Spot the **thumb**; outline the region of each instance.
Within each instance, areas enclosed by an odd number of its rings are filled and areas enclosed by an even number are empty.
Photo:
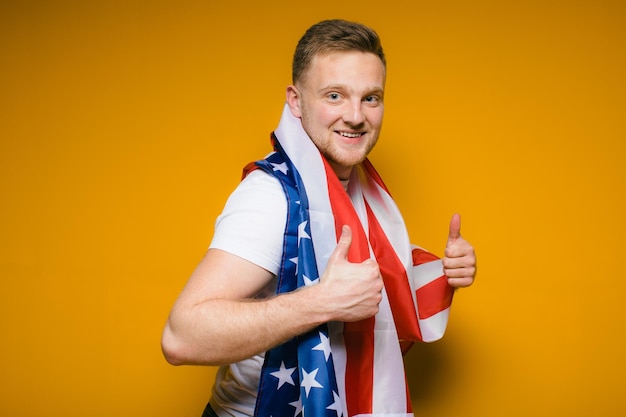
[[[347,260],[348,252],[352,242],[352,231],[348,225],[344,225],[342,228],[342,233],[336,247],[335,248],[329,259],[329,263],[335,263],[339,261],[343,261]]]
[[[460,215],[457,213],[455,213],[452,218],[450,222],[449,233],[447,244],[448,247],[455,242],[455,241],[461,237],[460,231],[461,221]]]

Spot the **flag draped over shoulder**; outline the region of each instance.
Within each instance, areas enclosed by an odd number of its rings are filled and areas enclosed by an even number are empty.
[[[275,152],[253,165],[277,177],[284,189],[288,205],[283,256],[276,293],[290,292],[300,287],[317,284],[337,243],[343,225],[349,225],[353,233],[353,240],[348,255],[349,262],[361,262],[372,257],[378,262],[384,282],[383,298],[377,316],[353,323],[327,323],[268,351],[265,356],[255,410],[256,417],[298,417],[382,416],[407,417],[413,415],[404,372],[403,353],[416,341],[430,342],[439,339],[445,331],[453,293],[442,271],[441,261],[435,256],[410,244],[402,216],[379,176],[367,159],[354,169],[346,191],[329,165],[302,128],[301,122],[285,106],[279,126],[272,135]]]

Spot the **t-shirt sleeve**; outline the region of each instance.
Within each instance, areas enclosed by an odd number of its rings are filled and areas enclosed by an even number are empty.
[[[281,184],[277,179],[261,170],[255,170],[248,175],[238,186],[228,199],[222,212],[216,221],[214,234],[210,248],[223,250],[247,260],[277,275],[280,267],[283,249],[284,233],[287,215],[287,203]]]

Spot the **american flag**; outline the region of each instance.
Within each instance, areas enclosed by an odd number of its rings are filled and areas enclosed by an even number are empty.
[[[354,234],[348,257],[349,262],[360,262],[372,256],[378,261],[385,287],[378,314],[372,318],[353,323],[327,323],[266,352],[255,409],[256,417],[294,417],[413,416],[401,355],[416,341],[433,341],[439,339],[445,331],[453,293],[442,271],[441,261],[435,256],[410,244],[401,215],[378,174],[368,160],[355,169],[347,193],[328,164],[303,130],[299,119],[294,118],[286,105],[281,121],[272,136],[275,152],[245,170],[260,168],[279,179],[287,196],[288,210],[283,258],[278,278],[277,293],[290,292],[300,287],[316,284],[336,244],[343,225],[348,223]]]

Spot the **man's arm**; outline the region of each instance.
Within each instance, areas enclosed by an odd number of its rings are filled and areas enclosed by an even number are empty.
[[[193,273],[174,306],[164,329],[162,339],[162,349],[167,360],[174,365],[189,364],[217,365],[235,362],[266,351],[271,348],[328,321],[355,321],[370,317],[377,313],[383,285],[378,266],[375,261],[369,260],[356,264],[346,261],[353,234],[348,227],[344,227],[342,235],[318,284],[291,292],[260,300],[252,299],[272,278],[272,274],[264,269],[239,257],[220,250],[210,249]]]

